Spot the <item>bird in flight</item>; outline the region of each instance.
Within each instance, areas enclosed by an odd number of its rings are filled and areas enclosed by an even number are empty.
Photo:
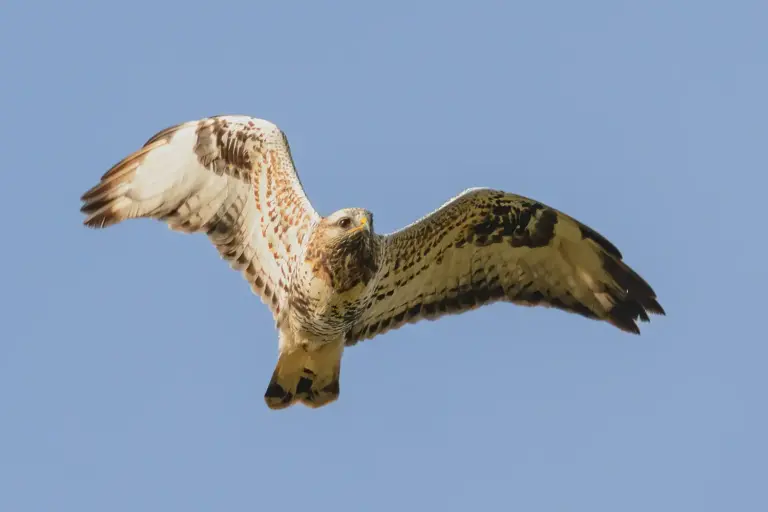
[[[341,361],[344,348],[412,322],[465,312],[499,300],[520,305],[552,307],[608,323],[624,331],[639,334],[638,321],[649,321],[649,314],[665,314],[651,286],[624,262],[618,249],[596,231],[560,211],[527,197],[487,188],[469,188],[423,218],[391,234],[376,234],[372,212],[362,208],[344,208],[324,217],[316,212],[307,198],[294,165],[286,135],[272,122],[247,116],[224,115],[183,123],[158,132],[142,147],[112,167],[82,198],[86,226],[101,229],[131,218],[154,218],[165,222],[173,230],[189,233],[205,233],[231,268],[241,272],[253,290],[271,310],[278,335],[278,359],[264,396],[270,409],[283,409],[298,402],[316,408],[338,399]]]

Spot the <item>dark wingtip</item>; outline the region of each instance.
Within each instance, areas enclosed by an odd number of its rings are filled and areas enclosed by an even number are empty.
[[[662,316],[666,316],[666,312],[656,299],[655,296],[654,298],[650,298],[645,306],[648,311],[655,314]]]
[[[629,299],[616,304],[610,311],[608,321],[620,329],[627,332],[638,335],[641,333],[637,322],[648,322],[649,318],[644,308],[641,304],[634,300]]]
[[[632,269],[622,261],[609,253],[604,253],[603,258],[603,267],[609,274],[620,290],[613,291],[609,290],[617,304],[609,311],[609,321],[621,329],[636,334],[641,334],[636,322],[650,322],[649,314],[653,314],[665,316],[666,313],[658,301],[655,293],[651,286]]]
[[[112,199],[103,198],[90,201],[86,201],[80,208],[80,212],[86,215],[86,219],[83,221],[83,225],[90,228],[99,229],[113,225],[121,220],[112,207],[113,201]]]

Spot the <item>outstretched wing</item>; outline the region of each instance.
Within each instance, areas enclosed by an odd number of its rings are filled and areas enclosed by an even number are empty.
[[[103,228],[131,218],[149,217],[165,221],[171,229],[189,233],[205,232],[232,269],[240,271],[276,316],[285,295],[292,266],[314,223],[319,217],[306,197],[295,169],[286,137],[275,125],[267,121],[244,116],[217,116],[174,126],[157,133],[140,149],[119,162],[104,175],[99,183],[84,194],[81,211],[87,215],[84,224],[89,227]]]
[[[639,333],[636,320],[649,321],[648,313],[665,314],[651,287],[623,261],[619,250],[601,235],[570,217],[535,200],[490,189],[470,189],[419,221],[397,232],[382,237],[383,255],[378,284],[372,292],[370,305],[347,337],[347,344],[354,344],[405,324],[463,312],[497,301],[554,307],[591,318],[606,321],[625,331]]]

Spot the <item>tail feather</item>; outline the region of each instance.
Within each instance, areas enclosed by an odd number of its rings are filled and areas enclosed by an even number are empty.
[[[340,392],[339,382],[341,357],[344,346],[340,343],[323,345],[319,348],[307,348],[299,346],[282,348],[273,374],[264,396],[266,404],[272,409],[284,409],[298,402],[313,408],[321,407],[338,399]]]

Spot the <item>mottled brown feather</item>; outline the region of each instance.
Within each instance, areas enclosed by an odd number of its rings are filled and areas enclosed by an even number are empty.
[[[502,300],[520,305],[553,307],[589,318],[603,320],[631,333],[640,333],[636,321],[648,321],[648,313],[664,314],[651,287],[621,260],[621,253],[612,243],[589,227],[542,203],[528,198],[491,189],[473,189],[457,197],[432,214],[398,232],[382,237],[384,249],[378,286],[372,292],[368,308],[348,334],[346,342],[350,345],[422,319],[434,320],[448,314],[457,314]]]
[[[149,217],[164,221],[174,230],[189,233],[201,232],[207,234],[221,255],[235,269],[241,271],[259,296],[277,314],[286,295],[288,277],[295,262],[294,252],[299,246],[298,238],[319,218],[304,193],[293,164],[285,135],[273,123],[244,116],[218,116],[168,127],[152,136],[142,147],[119,162],[103,175],[99,183],[83,194],[81,211],[86,215],[85,226],[102,229],[130,218]]]

